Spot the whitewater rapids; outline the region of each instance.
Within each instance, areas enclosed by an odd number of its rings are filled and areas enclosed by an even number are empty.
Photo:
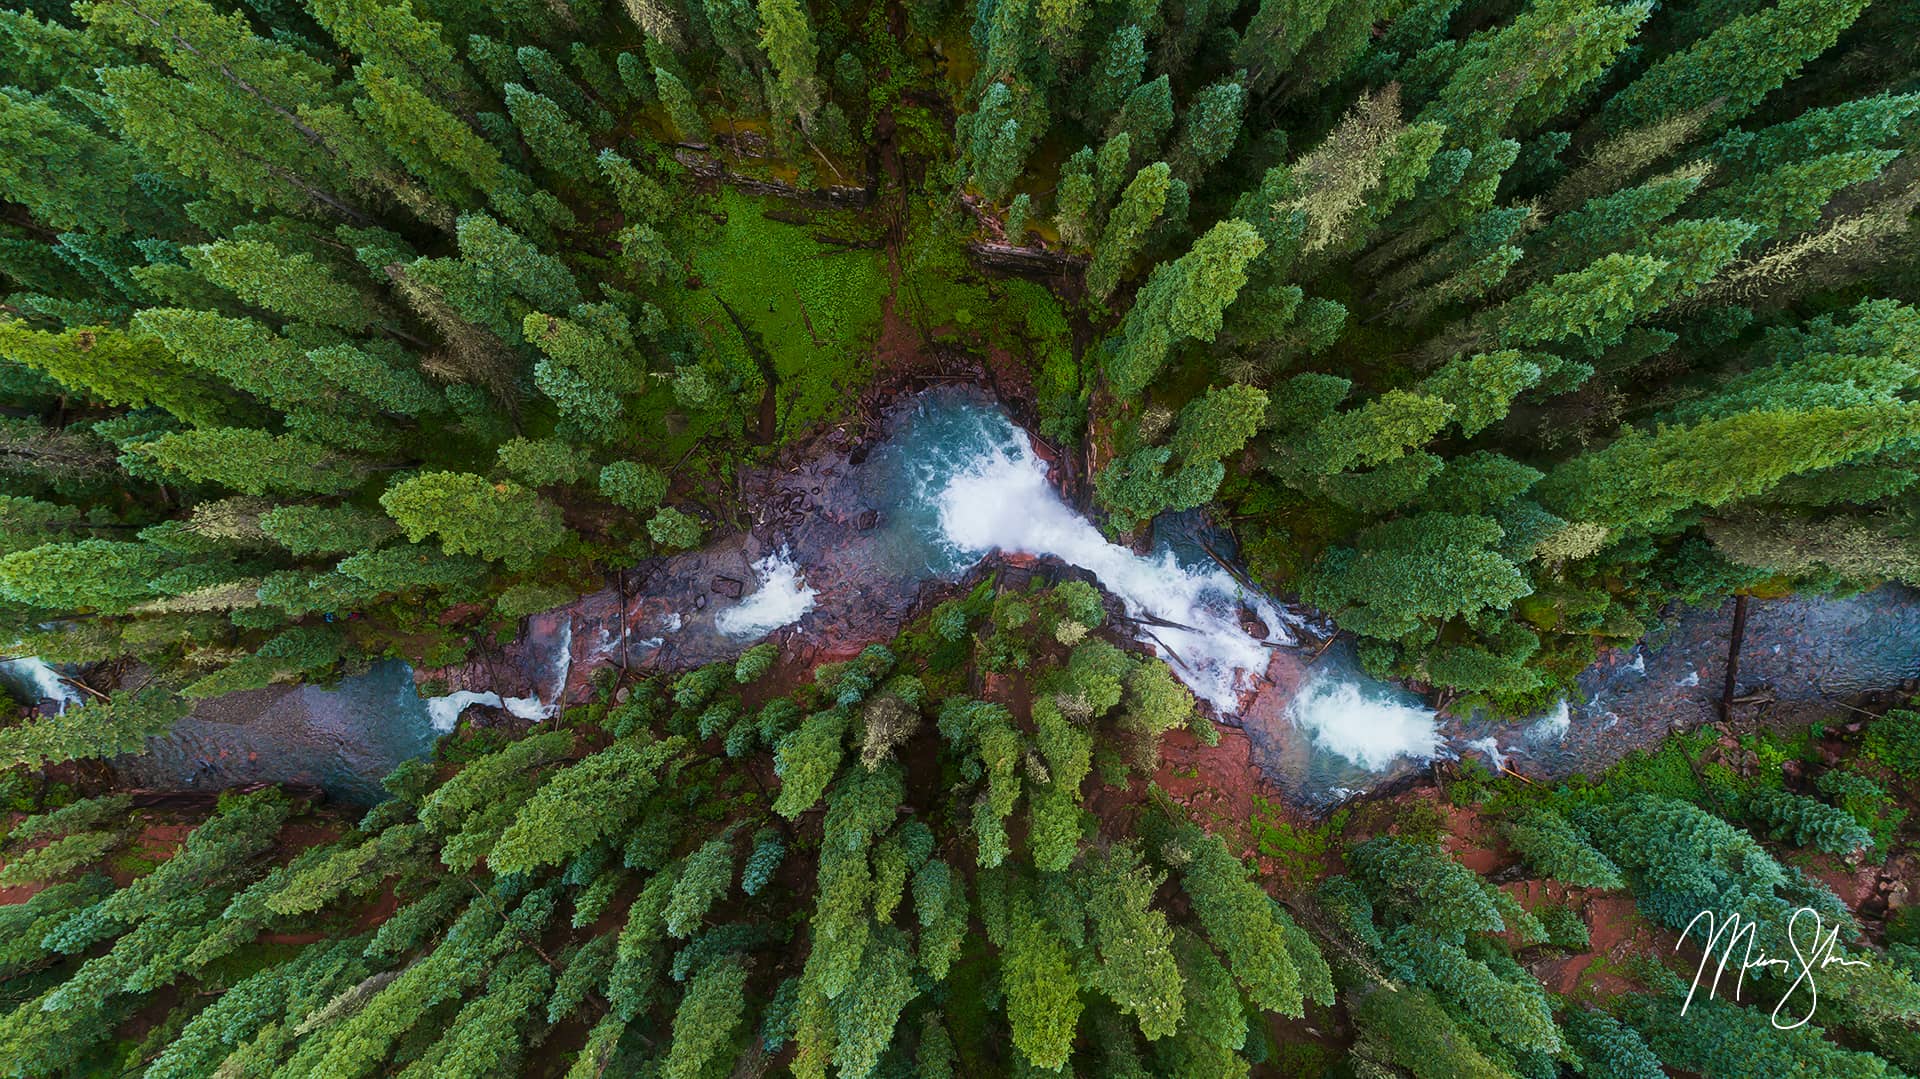
[[[1047,480],[1047,465],[1034,451],[1027,434],[997,412],[975,411],[976,436],[960,444],[975,454],[969,460],[932,461],[925,473],[942,543],[975,561],[993,551],[1055,557],[1091,572],[1134,618],[1148,617],[1190,628],[1153,625],[1142,630],[1184,683],[1223,714],[1236,713],[1240,694],[1267,669],[1271,647],[1292,644],[1281,612],[1263,596],[1248,592],[1221,567],[1184,567],[1170,549],[1144,557],[1106,539],[1094,525],[1062,502]],[[1242,603],[1275,631],[1268,638],[1256,638],[1243,631],[1238,614]]]

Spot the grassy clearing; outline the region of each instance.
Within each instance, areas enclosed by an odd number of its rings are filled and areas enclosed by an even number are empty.
[[[725,216],[694,252],[693,267],[705,286],[684,293],[685,316],[710,330],[708,339],[727,354],[728,366],[746,370],[755,363],[722,304],[728,304],[765,347],[778,378],[779,435],[784,441],[837,412],[869,374],[870,346],[878,326],[889,284],[884,254],[880,250],[849,248],[821,242],[815,236],[841,223],[830,219],[817,226],[791,224],[765,216],[770,209],[792,210],[789,205],[728,190],[716,197],[714,211]]]

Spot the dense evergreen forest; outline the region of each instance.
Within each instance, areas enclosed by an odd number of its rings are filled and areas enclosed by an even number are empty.
[[[1276,807],[1210,814],[1164,789],[1175,769],[1210,766],[1216,716],[1123,633],[1088,582],[984,578],[844,661],[797,666],[771,642],[691,672],[599,671],[595,699],[537,724],[469,724],[387,780],[391,797],[366,812],[271,788],[191,806],[110,789],[93,763],[138,750],[208,697],[359,672],[382,657],[441,667],[513,639],[522,619],[602,587],[607,574],[749,528],[739,475],[786,464],[903,366],[899,353],[990,361],[1109,536],[1145,547],[1158,514],[1199,508],[1234,530],[1252,584],[1325,612],[1371,671],[1455,708],[1522,717],[1551,705],[1604,649],[1638,641],[1672,602],[1920,584],[1920,6],[1906,0],[883,0],[0,0],[0,203],[0,651],[90,672],[98,698],[1,725],[0,1074],[16,1076],[1029,1076],[1890,1076],[1920,1073],[1920,931],[1909,811],[1920,798],[1920,714],[1889,701],[1808,729],[1687,733],[1602,775],[1552,786],[1454,768],[1446,783],[1309,820]],[[1774,970],[1679,1015],[1699,940],[1674,953],[1698,910],[1745,911],[1778,956],[1799,907],[1840,928],[1811,1024],[1805,989]]]

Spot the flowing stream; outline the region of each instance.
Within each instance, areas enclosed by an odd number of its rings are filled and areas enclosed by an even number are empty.
[[[368,672],[340,679],[332,688],[307,685],[238,692],[203,702],[164,737],[150,738],[148,752],[118,759],[114,765],[133,786],[169,790],[216,789],[258,781],[320,786],[334,799],[366,805],[385,797],[378,781],[400,763],[429,753],[436,738],[429,703],[416,693],[410,667],[401,661],[377,662]]]
[[[82,701],[81,693],[68,683],[56,669],[37,656],[0,661],[0,686],[15,700],[31,704],[44,702],[52,706],[58,714],[63,714],[69,705]]]
[[[1469,754],[1554,775],[1604,765],[1641,731],[1663,733],[1676,714],[1710,698],[1725,651],[1718,612],[1683,612],[1629,659],[1598,665],[1582,678],[1582,700],[1518,726],[1438,717],[1417,695],[1364,675],[1343,642],[1310,661],[1294,636],[1311,618],[1246,588],[1209,553],[1233,550],[1197,513],[1162,518],[1150,554],[1117,545],[1061,500],[1033,443],[997,403],[976,391],[952,387],[923,393],[898,405],[885,440],[857,465],[843,455],[767,479],[752,496],[788,509],[745,535],[659,563],[634,597],[609,590],[533,618],[503,663],[512,684],[471,677],[449,693],[422,699],[406,664],[390,660],[329,687],[279,687],[207,701],[147,753],[117,762],[126,777],[140,785],[190,789],[260,780],[317,783],[339,798],[363,803],[379,797],[378,780],[398,762],[425,753],[468,707],[488,705],[537,722],[585,695],[585,674],[610,662],[672,670],[725,658],[774,633],[792,647],[823,639],[856,645],[892,636],[925,582],[952,582],[992,555],[1050,556],[1092,573],[1123,607],[1135,631],[1223,721],[1247,731],[1255,762],[1290,798],[1325,805],[1436,757]],[[1920,600],[1901,590],[1837,601],[1808,598],[1755,603],[1746,652],[1749,676],[1788,698],[1827,698],[1920,675]],[[0,666],[17,694],[73,706],[78,697],[47,665],[28,659]]]
[[[897,434],[867,461],[874,482],[900,506],[883,541],[894,548],[903,567],[946,578],[956,577],[992,552],[1050,556],[1091,572],[1142,626],[1140,630],[1194,692],[1225,715],[1237,710],[1239,698],[1267,668],[1273,647],[1294,645],[1287,615],[1263,595],[1246,591],[1229,572],[1214,563],[1185,560],[1165,542],[1146,557],[1107,540],[1093,524],[1062,502],[1029,438],[999,407],[951,391],[926,395],[900,424]],[[1271,630],[1265,637],[1250,636],[1241,626],[1242,605]]]

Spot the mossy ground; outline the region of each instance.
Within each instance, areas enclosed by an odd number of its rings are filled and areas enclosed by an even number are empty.
[[[812,223],[797,224],[790,204],[725,190],[713,199],[714,226],[692,253],[692,268],[701,285],[680,295],[683,316],[701,327],[732,369],[754,370],[753,347],[739,333],[723,304],[731,307],[766,352],[777,378],[778,435],[783,442],[837,413],[865,381],[870,365],[870,346],[880,323],[890,286],[885,254],[878,248],[850,246],[865,240],[875,226],[853,214],[816,212]],[[843,242],[821,242],[826,235]]]

